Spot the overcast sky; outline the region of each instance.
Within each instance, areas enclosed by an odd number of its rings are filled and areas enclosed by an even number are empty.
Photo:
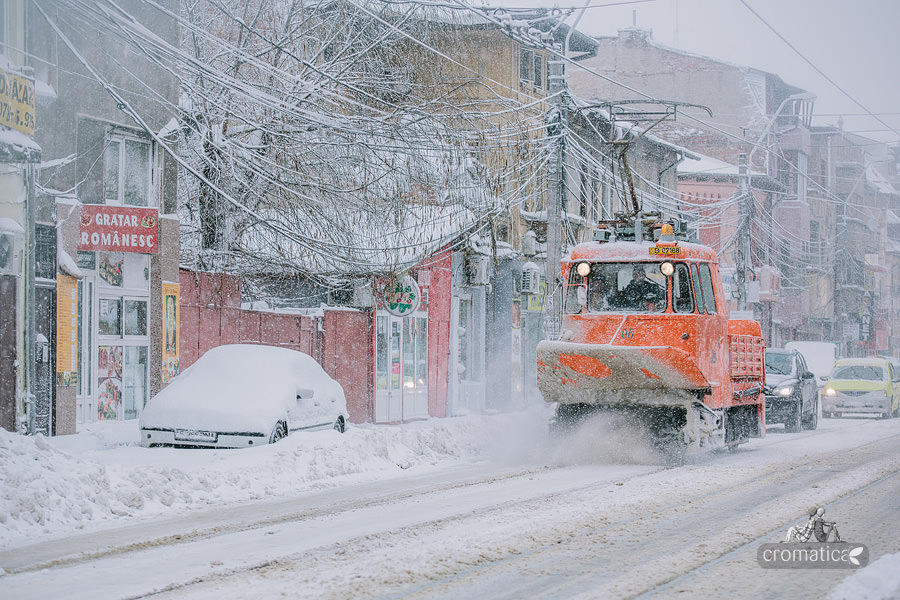
[[[837,124],[839,115],[843,115],[844,128],[874,139],[892,143],[900,140],[900,0],[730,0],[590,0],[588,7],[576,28],[589,35],[616,35],[618,29],[632,26],[634,19],[639,27],[652,29],[655,42],[668,46],[777,74],[787,83],[816,93],[816,124]],[[584,7],[586,0],[488,0],[492,6]],[[884,123],[871,116],[862,117],[867,111],[876,114]],[[574,16],[566,21],[574,23]]]

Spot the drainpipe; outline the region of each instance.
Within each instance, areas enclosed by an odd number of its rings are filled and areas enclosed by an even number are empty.
[[[35,323],[35,225],[34,164],[28,163],[25,168],[26,204],[26,219],[24,249],[25,282],[24,299],[25,303],[24,344],[25,383],[24,388],[24,394],[27,424],[27,435],[35,435],[35,397],[34,393],[36,372],[35,365],[36,330]]]

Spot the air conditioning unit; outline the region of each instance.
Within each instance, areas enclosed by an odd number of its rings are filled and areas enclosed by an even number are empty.
[[[7,275],[19,275],[21,270],[22,242],[22,237],[10,232],[4,232],[0,231],[0,274]]]
[[[539,266],[532,262],[528,262],[523,265],[521,280],[520,292],[526,294],[540,294],[540,279],[541,279]]]
[[[467,276],[467,281],[469,285],[489,285],[491,276],[491,259],[487,256],[475,254],[468,257],[466,262]]]
[[[375,306],[375,296],[371,285],[367,282],[363,284],[357,284],[354,288],[350,306],[358,308],[370,308]]]

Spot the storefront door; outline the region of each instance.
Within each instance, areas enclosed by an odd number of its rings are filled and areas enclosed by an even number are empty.
[[[376,372],[375,423],[398,422],[428,417],[428,402],[427,317],[424,313],[414,316],[400,317],[385,313],[376,315]]]
[[[80,343],[79,348],[79,385],[77,399],[77,417],[79,423],[89,423],[99,420],[117,420],[137,418],[148,398],[149,352],[149,257],[143,254],[111,252],[79,252],[79,267],[87,273],[79,286]]]

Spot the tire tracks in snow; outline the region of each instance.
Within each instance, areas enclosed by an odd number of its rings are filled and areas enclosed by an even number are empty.
[[[651,591],[736,549],[767,535],[794,522],[814,502],[828,504],[880,476],[900,470],[900,451],[885,459],[879,445],[898,445],[895,432],[886,432],[878,439],[818,454],[809,459],[753,464],[750,456],[742,457],[751,464],[748,475],[728,481],[734,467],[729,462],[658,470],[615,483],[603,482],[555,494],[495,505],[446,518],[418,522],[400,530],[386,531],[277,559],[245,569],[168,588],[172,597],[212,598],[221,585],[232,591],[263,581],[283,585],[304,597],[295,584],[311,590],[310,598],[386,598],[531,597],[575,597],[588,588],[583,597],[630,597]],[[610,555],[628,555],[628,538],[638,538],[635,545],[649,557],[635,551],[637,564],[617,566],[629,571],[627,579],[595,573],[570,574],[554,583],[538,585],[532,580],[485,592],[482,581],[518,571],[565,547],[595,551],[598,546],[601,552],[591,560],[617,565]],[[583,506],[623,487],[642,486],[640,501],[602,502],[586,514],[571,511],[563,516],[553,502],[564,496],[578,498]],[[671,515],[686,515],[697,529],[685,540],[675,540],[672,550],[660,558],[652,554],[662,545],[646,532],[663,531]],[[728,496],[742,494],[754,504],[730,516],[727,527],[720,531],[725,520],[711,522],[712,531],[704,531],[704,506],[711,506]],[[485,536],[475,536],[463,550],[451,545],[454,556],[441,555],[442,541],[452,539],[457,528],[483,531]],[[757,489],[776,488],[793,477],[795,490],[766,501],[753,497]],[[822,479],[821,472],[832,472],[839,459],[864,460],[864,464]],[[700,475],[716,477],[695,489],[685,489],[683,478],[689,481],[693,469]],[[362,564],[367,572],[379,572],[377,580],[354,574],[353,566]],[[769,445],[806,443],[803,437],[794,435]],[[619,518],[610,518],[604,509],[620,510]],[[544,568],[542,572],[553,580],[553,568]],[[700,536],[703,542],[691,544],[691,536]],[[322,590],[341,590],[331,595]]]

